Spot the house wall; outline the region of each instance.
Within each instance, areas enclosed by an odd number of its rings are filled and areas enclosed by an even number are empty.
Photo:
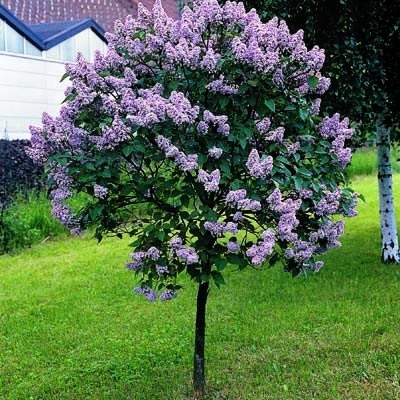
[[[29,125],[40,125],[42,113],[45,111],[52,115],[58,114],[60,104],[63,100],[63,94],[65,89],[68,84],[68,80],[60,83],[60,78],[65,71],[64,63],[60,62],[14,54],[0,54],[0,139],[4,138],[12,140],[17,139],[30,139]]]
[[[42,113],[46,112],[53,116],[57,115],[61,104],[64,98],[64,91],[68,85],[68,79],[60,83],[60,79],[65,71],[65,62],[49,59],[54,55],[47,52],[38,57],[21,54],[0,51],[0,139],[30,139],[29,125],[40,126]],[[77,35],[81,39],[86,34],[91,39],[87,42],[97,46],[105,46],[94,33],[84,31]],[[91,45],[85,52],[84,41],[78,40],[75,50],[80,50],[84,55],[92,58],[95,46]]]

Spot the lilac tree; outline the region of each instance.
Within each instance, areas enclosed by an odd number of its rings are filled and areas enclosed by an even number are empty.
[[[351,158],[351,150],[346,146],[353,132],[338,114],[323,118],[319,116],[320,97],[329,87],[329,80],[321,75],[320,70],[324,62],[324,51],[316,47],[309,50],[304,44],[302,30],[291,35],[285,22],[277,19],[262,23],[254,9],[247,13],[241,3],[228,2],[221,7],[216,0],[196,1],[192,9],[185,7],[179,21],[168,18],[158,0],[151,12],[140,6],[137,19],[128,17],[124,23],[117,21],[114,33],[108,35],[109,46],[106,55],[97,54],[92,64],[79,57],[77,63],[67,66],[67,75],[72,83],[59,116],[54,118],[44,114],[42,128],[32,128],[31,158],[51,169],[53,214],[73,231],[78,232],[89,223],[97,225],[96,236],[100,239],[104,233],[127,234],[133,237],[131,260],[126,266],[140,278],[140,286],[134,290],[151,301],[173,299],[179,290],[178,275],[185,271],[198,285],[194,359],[194,390],[201,396],[205,387],[204,358],[206,305],[211,282],[218,286],[224,283],[223,272],[228,267],[243,269],[249,265],[257,269],[282,261],[285,269],[295,275],[306,269],[318,271],[324,263],[315,257],[338,243],[344,225],[335,215],[355,216],[356,194],[345,186],[343,170]],[[75,216],[68,208],[68,198],[79,192],[89,195],[88,205]]]

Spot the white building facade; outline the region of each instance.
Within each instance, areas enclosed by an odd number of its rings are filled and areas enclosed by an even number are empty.
[[[105,51],[106,41],[104,37],[104,31],[94,20],[90,19],[74,22],[65,22],[35,25],[28,26],[11,14],[7,9],[0,5],[0,139],[30,139],[29,125],[41,125],[41,116],[44,111],[52,115],[56,115],[64,98],[64,92],[68,84],[68,80],[59,82],[65,71],[65,63],[75,61],[77,52],[81,53],[88,59],[92,60],[95,50]]]

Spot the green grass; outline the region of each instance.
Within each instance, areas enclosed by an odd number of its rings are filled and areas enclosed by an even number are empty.
[[[324,258],[326,265],[320,273],[293,279],[279,268],[257,271],[250,269],[240,272],[233,271],[227,274],[227,285],[220,290],[212,289],[208,307],[207,360],[207,400],[263,400],[400,399],[400,321],[399,317],[400,267],[381,265],[376,185],[375,177],[354,178],[355,189],[366,195],[366,203],[359,204],[360,216],[348,221],[342,247],[332,251]],[[128,259],[127,242],[109,239],[99,245],[87,238],[42,244],[17,255],[0,257],[0,399],[125,400],[182,400],[191,398],[191,380],[195,286],[183,278],[184,289],[176,300],[168,303],[149,303],[131,293],[135,277],[122,267]],[[400,187],[400,175],[395,175],[395,186]]]
[[[360,149],[355,152],[352,157],[351,163],[347,169],[348,176],[351,178],[362,175],[371,175],[377,173],[377,149],[375,147]],[[393,146],[391,152],[391,165],[394,173],[400,173],[400,152],[399,147]]]

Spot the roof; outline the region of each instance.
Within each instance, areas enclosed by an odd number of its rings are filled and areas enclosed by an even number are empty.
[[[95,20],[88,18],[80,21],[76,21],[60,23],[52,23],[29,26],[18,18],[0,3],[0,17],[5,20],[8,24],[22,35],[34,45],[41,50],[47,50],[84,30],[89,28],[93,30],[102,40],[106,41],[104,35],[105,31]]]
[[[140,0],[2,0],[2,5],[10,10],[18,18],[28,25],[33,25],[45,23],[55,22],[59,23],[63,21],[81,21],[87,18],[93,19],[106,30],[111,31],[113,30],[115,20],[120,19],[124,20],[127,15],[137,15],[137,5]],[[164,8],[168,15],[174,18],[178,18],[178,0],[162,0]],[[144,6],[151,9],[155,0],[141,0]]]

